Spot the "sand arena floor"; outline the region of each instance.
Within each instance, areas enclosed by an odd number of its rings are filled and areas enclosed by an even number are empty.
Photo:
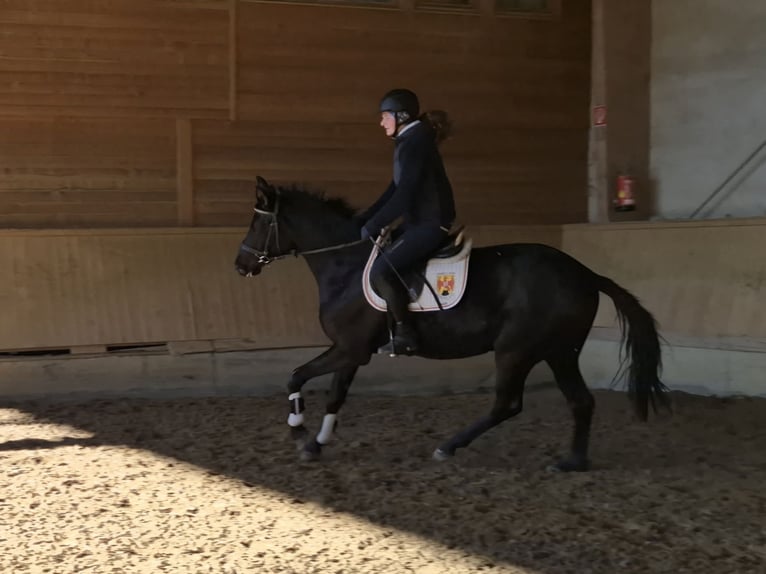
[[[9,404],[0,409],[0,573],[315,573],[350,574],[367,572],[437,574],[485,572],[529,574],[598,573],[766,573],[766,400],[704,398],[675,394],[677,414],[643,423],[634,422],[625,394],[599,390],[592,439],[592,472],[564,475],[547,472],[544,467],[567,447],[573,425],[562,396],[553,388],[529,391],[522,415],[489,433],[446,464],[430,460],[431,451],[444,438],[487,410],[491,394],[405,398],[351,396],[341,416],[338,436],[319,463],[298,463],[285,423],[287,404],[285,397],[169,400],[124,399],[52,404],[29,402]],[[316,431],[323,411],[322,393],[307,396],[309,424]]]

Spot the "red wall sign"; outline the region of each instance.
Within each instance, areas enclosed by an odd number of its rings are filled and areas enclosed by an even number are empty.
[[[606,105],[600,105],[598,106],[594,106],[592,110],[592,125],[595,127],[602,126],[606,126]]]

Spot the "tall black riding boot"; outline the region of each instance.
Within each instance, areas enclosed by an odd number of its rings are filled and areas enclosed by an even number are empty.
[[[418,339],[416,331],[410,323],[405,321],[405,322],[395,321],[393,343],[395,353],[397,354],[414,355],[418,350]]]
[[[412,355],[416,353],[418,349],[418,339],[417,334],[412,324],[410,314],[408,307],[409,302],[407,292],[402,289],[394,289],[391,294],[392,296],[388,302],[388,307],[394,319],[393,337],[390,343],[382,348],[381,350],[389,353],[392,357],[401,354],[408,355]]]

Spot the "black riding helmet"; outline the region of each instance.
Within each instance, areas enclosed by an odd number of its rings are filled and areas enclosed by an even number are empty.
[[[417,118],[419,113],[419,104],[418,99],[415,93],[407,89],[392,89],[385,94],[380,103],[380,112],[388,112],[393,113],[396,119],[396,127],[409,123]]]

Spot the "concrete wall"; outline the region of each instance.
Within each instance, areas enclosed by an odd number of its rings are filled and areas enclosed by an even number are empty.
[[[672,389],[704,394],[766,396],[766,319],[762,302],[766,299],[766,259],[760,246],[766,244],[766,218],[729,221],[638,222],[563,226],[562,248],[598,273],[608,276],[635,294],[656,319],[663,339],[664,380]],[[594,330],[580,357],[584,375],[591,386],[602,387],[609,384],[619,365],[618,328],[611,299],[602,295]]]
[[[766,138],[766,115],[763,110],[766,99],[766,3],[762,0],[655,0],[652,5],[651,132],[651,176],[656,187],[657,215],[664,218],[687,218]],[[766,215],[766,150],[762,150],[753,165],[755,169],[732,194],[717,206],[715,201],[699,214],[704,217],[741,217]]]

